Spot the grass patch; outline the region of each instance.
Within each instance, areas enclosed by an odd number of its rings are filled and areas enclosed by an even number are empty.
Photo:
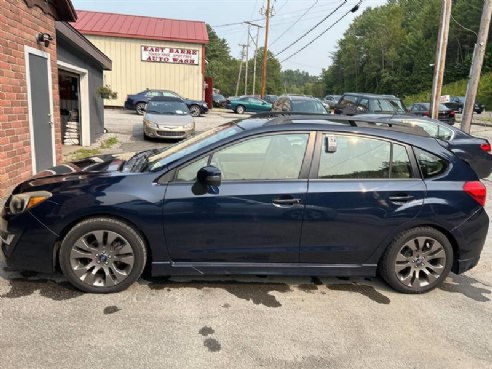
[[[100,147],[102,149],[108,149],[112,147],[113,146],[118,143],[118,139],[115,137],[111,137],[101,142]]]
[[[70,158],[69,161],[74,161],[83,159],[92,156],[100,154],[100,150],[96,148],[92,149],[88,149],[82,148],[70,154]]]

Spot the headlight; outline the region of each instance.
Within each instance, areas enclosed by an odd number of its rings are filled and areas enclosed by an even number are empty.
[[[50,192],[44,191],[37,191],[35,192],[29,192],[13,195],[10,200],[9,209],[12,214],[18,214],[23,212],[36,206],[53,196]]]
[[[148,126],[150,128],[154,128],[158,129],[159,128],[158,124],[151,122],[147,120],[144,120],[144,125]]]
[[[203,107],[209,108],[208,107],[207,103],[203,103],[203,105],[202,103]]]
[[[194,122],[187,124],[182,127],[185,129],[190,129],[194,128]]]

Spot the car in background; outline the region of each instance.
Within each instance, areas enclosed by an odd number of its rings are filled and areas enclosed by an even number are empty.
[[[154,138],[171,139],[182,139],[190,136],[195,133],[195,123],[186,104],[180,98],[164,96],[159,96],[151,99],[146,106],[146,111],[143,119],[144,139]]]
[[[174,91],[166,90],[147,89],[147,90],[138,93],[133,95],[128,95],[124,105],[125,109],[131,110],[135,110],[137,114],[141,115],[145,114],[145,106],[152,98],[156,97],[165,96],[174,97],[182,99],[187,106],[190,112],[193,117],[197,117],[208,112],[208,106],[205,101],[193,100],[182,97]]]
[[[246,112],[266,112],[272,110],[272,104],[265,101],[256,97],[248,96],[242,96],[240,97],[227,99],[226,108],[232,110],[238,114],[242,114]]]
[[[366,93],[344,93],[334,108],[334,114],[354,115],[359,114],[404,114],[407,112],[402,100],[393,95],[382,95]]]
[[[353,123],[347,116],[269,113],[269,118],[256,117],[223,125],[172,146],[123,155],[98,156],[52,168],[18,185],[8,199],[0,214],[0,248],[10,269],[52,272],[59,266],[67,280],[78,289],[91,293],[108,293],[122,291],[137,281],[146,266],[152,276],[226,274],[267,274],[321,276],[375,276],[378,272],[390,286],[403,293],[423,293],[439,286],[450,272],[463,273],[477,265],[487,236],[489,219],[485,210],[486,189],[472,169],[445,146],[422,131],[399,124]]]
[[[480,178],[488,178],[492,172],[492,149],[491,145],[487,139],[476,137],[466,133],[458,128],[449,125],[439,120],[423,117],[417,117],[410,115],[397,115],[393,116],[383,115],[371,115],[358,115],[357,118],[362,119],[371,119],[388,124],[392,122],[399,123],[421,128],[430,136],[447,143],[449,149],[458,157],[468,163]]]
[[[336,103],[337,105],[341,97],[341,95],[326,95],[324,98],[324,102],[329,105],[329,109],[335,108]]]
[[[328,104],[323,100],[319,98],[314,98],[317,100],[322,104],[324,108],[328,111],[330,108],[329,104]]]
[[[213,105],[214,107],[225,108],[226,104],[226,99],[223,95],[214,93],[213,96]]]
[[[438,120],[439,120],[450,125],[455,125],[455,112],[447,107],[445,104],[439,104]],[[431,117],[430,107],[430,103],[413,103],[408,109],[408,113],[420,116]]]
[[[265,95],[263,98],[263,100],[273,105],[278,98],[278,96],[276,95]]]
[[[451,96],[448,102],[444,102],[443,104],[454,111],[461,114],[463,111],[465,100],[465,96]],[[475,102],[474,107],[474,112],[478,114],[481,114],[485,109],[485,105],[484,105],[479,102]]]
[[[307,96],[301,95],[281,95],[278,99],[273,106],[272,111],[277,112],[296,112],[300,113],[321,114],[329,114],[319,99]]]

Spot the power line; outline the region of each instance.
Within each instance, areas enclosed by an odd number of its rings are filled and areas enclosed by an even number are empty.
[[[302,51],[312,44],[332,28],[337,24],[350,13],[355,13],[359,8],[363,0],[360,0],[355,6],[345,13],[338,19],[321,33],[304,46],[300,49],[286,58],[281,61],[281,63],[286,61],[288,60]]]
[[[281,54],[296,44],[310,33],[320,25],[324,22],[339,9],[344,5],[346,4],[347,0],[344,0],[343,3],[342,3],[326,16],[314,26],[306,32],[293,42],[276,54],[275,56],[277,56]]]
[[[297,20],[288,28],[280,35],[273,41],[270,43],[270,47],[271,46],[275,43],[298,23],[312,8],[318,4],[319,0],[315,0],[315,1]]]

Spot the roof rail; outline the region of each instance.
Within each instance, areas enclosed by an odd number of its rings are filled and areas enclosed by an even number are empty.
[[[315,114],[310,113],[288,112],[269,112],[265,113],[260,113],[252,116],[252,118],[273,118],[265,124],[270,125],[292,123],[296,123],[300,121],[305,121],[314,120],[318,121],[322,120],[331,123],[345,124],[354,127],[366,127],[386,129],[422,136],[430,136],[426,131],[419,127],[413,126],[406,123],[391,121],[386,118],[379,118],[351,116],[341,115]]]

